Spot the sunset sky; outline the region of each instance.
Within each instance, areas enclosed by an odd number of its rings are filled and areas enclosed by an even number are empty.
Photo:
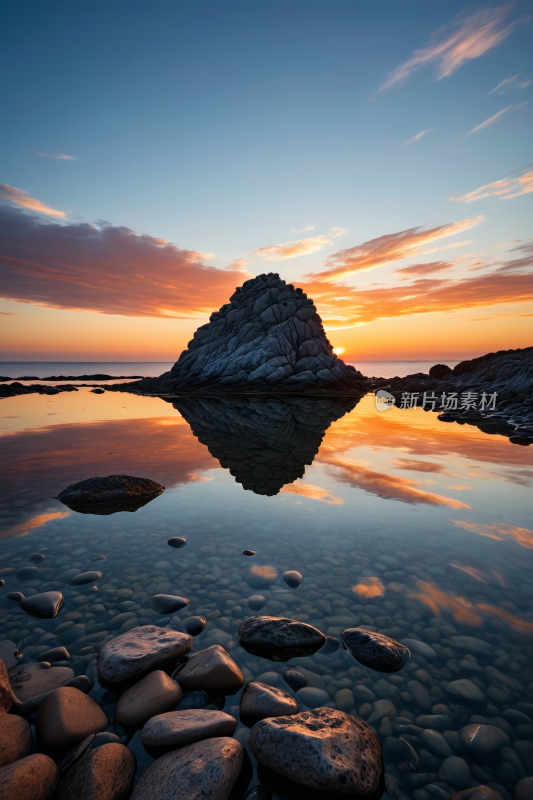
[[[332,343],[346,360],[459,359],[533,344],[533,130],[533,4],[444,3],[346,0],[243,2],[107,2],[46,4],[22,1],[5,8],[1,28],[3,124],[0,129],[0,360],[175,360],[195,331],[247,278],[270,271],[303,288],[315,302]]]

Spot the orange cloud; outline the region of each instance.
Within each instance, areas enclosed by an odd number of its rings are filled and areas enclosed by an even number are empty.
[[[341,505],[345,502],[340,498],[333,495],[325,489],[311,484],[294,482],[296,483],[286,485],[280,490],[283,493],[298,495],[307,498],[321,501],[331,505]]]
[[[467,203],[474,202],[487,197],[497,197],[501,200],[506,200],[510,199],[533,192],[533,169],[532,169],[515,178],[508,177],[483,186],[473,191],[464,194],[458,193],[448,198],[449,200]]]
[[[62,519],[68,516],[72,512],[68,511],[59,511],[55,512],[52,512],[40,514],[28,520],[27,522],[15,525],[0,533],[0,537],[13,537],[15,538],[23,536],[44,525],[49,521],[56,519]]]
[[[427,473],[438,473],[442,472],[444,468],[443,465],[430,462],[404,458],[400,458],[391,460],[392,464],[404,470],[409,470]]]
[[[318,460],[339,471],[341,480],[356,488],[360,488],[367,492],[386,499],[398,500],[410,504],[419,504],[440,505],[452,508],[471,508],[466,504],[460,501],[420,490],[415,487],[423,484],[410,479],[392,475],[386,472],[379,472],[360,466],[349,459],[319,455]]]
[[[438,262],[422,263],[399,268],[394,271],[395,274],[405,276],[404,280],[412,278],[435,273],[450,269],[455,265],[454,261],[449,262],[439,261]]]
[[[30,196],[28,192],[6,184],[0,183],[0,198],[7,201],[12,204],[38,213],[65,219],[65,213],[61,211],[52,208]]]
[[[533,549],[533,531],[528,529],[504,523],[500,523],[484,524],[465,521],[452,520],[453,524],[466,530],[495,540],[502,541],[509,539],[516,541],[520,545],[528,549]]]
[[[436,80],[440,80],[451,75],[465,63],[482,55],[493,48],[507,37],[519,21],[506,22],[505,18],[509,10],[509,5],[500,7],[483,9],[468,16],[461,14],[457,15],[451,24],[443,26],[434,33],[426,46],[413,52],[412,57],[395,69],[378,92],[384,92],[397,84],[402,85],[422,67],[432,64],[436,66]]]
[[[320,273],[313,273],[307,276],[311,279],[319,279],[330,282],[341,278],[345,278],[362,271],[369,271],[389,263],[422,254],[429,244],[444,238],[455,235],[473,227],[484,221],[483,215],[453,223],[446,224],[425,230],[421,227],[416,227],[392,234],[387,234],[354,247],[342,250],[329,257],[328,261],[329,269]]]
[[[385,594],[386,590],[380,579],[376,577],[368,577],[362,579],[357,585],[352,588],[352,591],[357,594],[362,598],[372,598],[382,596]]]
[[[321,235],[283,244],[266,246],[251,252],[269,260],[276,261],[290,259],[309,254],[320,250],[332,244],[331,238],[339,236],[347,232],[339,227],[332,227],[328,235]]]
[[[227,302],[228,298],[249,275],[240,263],[224,270],[202,264],[202,255],[194,251],[181,249],[165,240],[137,233],[127,228],[103,224],[99,227],[84,223],[61,225],[41,221],[8,207],[0,209],[0,294],[5,299],[57,308],[93,311],[105,314],[135,316],[189,318],[207,314]]]

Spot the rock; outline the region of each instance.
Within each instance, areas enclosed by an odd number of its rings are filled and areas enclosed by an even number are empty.
[[[429,645],[421,641],[409,638],[405,638],[402,642],[411,652],[420,655],[430,661],[437,657],[436,651]]]
[[[430,368],[429,373],[431,379],[439,381],[443,379],[447,376],[451,376],[452,372],[450,367],[446,365],[441,364],[437,364]]]
[[[79,742],[61,758],[56,761],[60,776],[63,777],[77,760],[83,755],[94,741],[96,737],[96,734],[90,734]]]
[[[531,800],[531,797],[533,797],[533,777],[527,777],[522,779],[516,784],[514,794],[514,800]]]
[[[191,744],[162,756],[151,764],[141,778],[131,797],[131,800],[170,800],[170,798],[187,798],[187,800],[228,800],[241,770],[244,758],[242,745],[237,740],[224,737],[218,737]]]
[[[153,596],[150,601],[151,608],[158,613],[164,615],[172,614],[184,608],[189,604],[189,600],[185,598],[177,596],[161,594]]]
[[[446,686],[446,693],[452,698],[461,702],[474,703],[480,703],[485,702],[486,698],[485,695],[471,680],[462,678],[451,682]]]
[[[291,571],[287,571],[283,573],[283,580],[290,588],[295,589],[301,585],[303,580],[302,575],[298,572],[293,570]]]
[[[337,651],[339,648],[339,642],[337,638],[330,635],[326,635],[326,642],[320,650],[320,654],[330,654]]]
[[[50,591],[40,594],[33,595],[25,599],[19,604],[21,609],[31,616],[43,619],[55,618],[61,609],[64,599],[64,595],[60,592],[54,591]]]
[[[231,737],[235,730],[237,723],[235,718],[221,711],[202,709],[190,709],[188,710],[178,710],[157,715],[148,720],[143,728],[141,739],[144,745],[155,747],[166,747],[171,746],[178,747],[202,740],[217,737]]]
[[[449,637],[450,647],[473,655],[484,655],[491,656],[493,653],[493,646],[487,642],[471,636],[455,636],[453,635]]]
[[[301,290],[287,284],[274,272],[245,282],[232,296],[229,303],[211,315],[210,322],[198,329],[172,369],[158,378],[143,380],[136,384],[137,390],[154,394],[189,393],[200,394],[295,394],[306,393],[318,395],[336,394],[361,396],[367,389],[366,381],[360,373],[337,358],[327,338],[315,306]]]
[[[464,748],[470,753],[476,757],[484,757],[489,755],[501,747],[509,744],[509,737],[501,728],[491,725],[473,723],[460,728],[460,740]]]
[[[383,771],[383,759],[379,739],[370,726],[362,720],[334,709],[321,708],[293,716],[271,718],[260,721],[252,729],[249,740],[250,749],[260,763],[303,785],[323,791],[353,794],[369,795],[377,791]]]
[[[0,768],[6,765],[31,755],[31,728],[27,721],[21,717],[5,713],[0,713]]]
[[[251,610],[257,611],[262,609],[267,602],[266,598],[260,595],[253,595],[248,598],[248,605]]]
[[[338,709],[342,711],[348,712],[355,707],[355,699],[352,690],[347,688],[343,688],[336,693],[335,698],[335,704]]]
[[[184,695],[176,710],[185,710],[195,708],[203,708],[209,704],[209,695],[204,690],[194,690]]]
[[[18,603],[25,599],[25,595],[20,592],[16,591],[11,591],[13,592],[9,592],[5,595],[5,599]]]
[[[107,716],[96,702],[82,692],[72,687],[63,687],[56,690],[46,698],[37,712],[36,729],[37,738],[43,748],[53,751],[63,751],[71,747],[76,743],[90,734],[105,730],[109,723]]]
[[[4,800],[51,800],[59,780],[59,773],[56,765],[52,759],[45,755],[38,753],[26,757],[0,768],[0,797]]]
[[[419,681],[413,681],[408,681],[406,688],[412,699],[414,706],[423,711],[430,711],[432,704],[430,695],[426,686]],[[432,725],[422,725],[422,727],[435,727]]]
[[[239,643],[247,652],[269,658],[278,661],[286,661],[295,656],[311,655],[323,645],[326,637],[317,629],[303,622],[291,619],[266,616],[255,616],[249,618],[242,623],[239,630]]]
[[[290,668],[284,671],[283,676],[284,681],[288,684],[290,688],[296,691],[305,687],[308,685],[308,681],[307,677],[297,670],[293,668]]]
[[[6,639],[1,641],[0,642],[0,658],[3,662],[7,670],[9,670],[19,663],[20,655],[15,655],[15,653],[19,653],[17,645],[10,640]]]
[[[52,692],[61,687],[68,681],[76,676],[74,672],[70,667],[57,667],[51,668],[49,662],[40,662],[32,664],[20,665],[12,669],[9,674],[10,683],[13,692],[22,706],[18,706],[13,709],[16,713],[29,714],[36,710],[41,704]]]
[[[187,544],[187,540],[181,537],[171,537],[171,538],[167,540],[167,544],[172,547],[178,549],[183,547]]]
[[[445,759],[451,757],[453,754],[452,750],[448,742],[440,732],[426,728],[419,736],[419,740],[423,746],[425,748],[438,757]]]
[[[406,646],[384,635],[361,628],[351,628],[342,631],[341,635],[345,646],[357,661],[370,668],[383,673],[393,673],[402,669],[410,658],[410,652]]]
[[[100,571],[90,571],[81,573],[72,578],[69,583],[74,586],[87,584],[90,583],[96,583],[104,574]]]
[[[28,557],[28,561],[29,561],[34,564],[38,564],[42,563],[45,559],[45,555],[41,553],[37,552],[32,554]]]
[[[207,623],[205,617],[196,616],[192,616],[194,617],[189,617],[184,621],[183,626],[187,632],[193,637],[198,635],[202,633],[205,628]]]
[[[456,789],[462,789],[468,787],[471,781],[471,776],[469,767],[465,760],[457,756],[449,756],[442,764],[439,771],[439,776],[441,780]]]
[[[80,675],[67,681],[64,685],[78,689],[86,694],[88,694],[92,689],[95,683],[86,675]]]
[[[124,475],[114,475],[105,477],[97,477],[84,480],[69,486],[59,494],[57,499],[70,507],[112,503],[159,495],[166,488],[151,480]]]
[[[75,763],[60,782],[53,800],[126,800],[130,795],[136,768],[136,760],[132,751],[121,743],[108,743],[88,751]]]
[[[448,800],[504,800],[502,794],[495,789],[484,785],[479,785],[472,788],[460,791],[449,796]],[[524,796],[523,800],[530,800],[530,795]],[[522,800],[522,798],[517,797],[515,788],[515,800]]]
[[[44,661],[51,662],[67,660],[71,657],[65,647],[61,646],[60,647],[56,647],[39,654],[37,657],[37,662]]]
[[[254,551],[246,549],[242,551],[242,553],[243,555],[251,557],[257,554],[257,551]]]
[[[36,567],[24,566],[17,571],[17,576],[18,580],[22,581],[31,580],[41,580],[41,575],[39,571]]]
[[[383,698],[376,701],[372,712],[367,721],[370,725],[374,725],[386,717],[392,722],[397,717],[397,711],[391,700]]]
[[[251,727],[257,722],[268,717],[290,716],[299,713],[297,701],[287,693],[280,689],[258,681],[251,681],[244,689],[239,702],[239,716],[244,725]]]
[[[99,651],[97,665],[98,677],[110,683],[118,683],[152,669],[160,664],[173,658],[177,658],[192,649],[193,640],[189,635],[166,628],[162,628],[150,625],[144,625],[133,629],[107,642]]]
[[[163,712],[168,711],[181,701],[183,694],[179,685],[164,672],[159,669],[150,673],[124,693],[120,698],[116,706],[115,719],[122,727],[140,727],[152,717]]]
[[[314,709],[319,708],[330,701],[330,698],[327,692],[319,688],[307,686],[296,691],[296,697],[298,704],[306,706],[310,709]]]
[[[13,702],[13,694],[7,670],[4,662],[0,657],[0,712],[9,712]]]
[[[178,674],[179,685],[186,689],[204,689],[208,691],[219,691],[225,694],[232,694],[236,692],[243,686],[244,680],[240,669],[222,646],[218,645],[213,645],[190,657]]]

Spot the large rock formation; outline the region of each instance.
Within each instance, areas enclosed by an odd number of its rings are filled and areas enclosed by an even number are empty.
[[[304,476],[305,465],[312,464],[326,431],[332,423],[354,408],[360,398],[329,398],[317,399],[308,397],[264,398],[233,397],[215,399],[199,398],[174,400],[173,405],[189,424],[195,436],[244,488],[263,495],[276,495],[284,485]]]
[[[165,394],[260,394],[363,395],[367,389],[365,380],[359,372],[336,357],[328,340],[315,306],[302,290],[286,284],[275,272],[245,282],[219,311],[212,314],[209,322],[198,329],[172,369],[158,378],[142,380],[136,385],[142,393]]]

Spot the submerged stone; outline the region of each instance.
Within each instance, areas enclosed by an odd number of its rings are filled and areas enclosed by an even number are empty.
[[[409,660],[410,652],[406,646],[384,635],[361,628],[352,628],[342,631],[342,639],[349,652],[363,665],[380,672],[387,673],[393,673],[402,669]]]
[[[50,591],[40,594],[33,595],[30,597],[26,598],[19,604],[21,609],[31,616],[43,619],[47,619],[56,617],[62,607],[64,600],[64,595],[60,592],[54,591]]]
[[[17,578],[22,581],[31,580],[37,580],[41,579],[41,574],[36,567],[28,566],[24,566],[17,571]]]
[[[183,695],[182,699],[175,710],[183,710],[199,708],[203,708],[209,704],[209,695],[204,690],[194,690]]]
[[[38,564],[42,563],[45,559],[45,555],[41,553],[37,552],[38,553],[34,553],[29,556],[28,561],[29,561],[34,564]]]
[[[164,615],[172,614],[184,608],[189,604],[189,600],[185,598],[177,596],[161,594],[153,596],[150,601],[151,608],[158,613]]]
[[[283,676],[284,681],[295,691],[304,688],[308,685],[308,678],[296,669],[291,668],[284,671]]]
[[[255,551],[246,549],[242,551],[242,554],[246,556],[253,556],[257,554],[257,551]]]
[[[259,595],[253,595],[248,598],[248,605],[251,610],[260,610],[266,605],[267,601],[263,596]]]
[[[317,629],[303,622],[286,618],[281,618],[269,616],[253,616],[244,621],[241,625],[239,631],[239,643],[247,652],[277,661],[286,661],[290,658],[300,655],[311,655],[323,645],[326,637]]]
[[[133,629],[109,641],[100,649],[98,656],[97,667],[99,678],[112,683],[118,683],[145,672],[164,662],[182,655],[190,650],[193,644],[193,639],[187,634],[151,625],[144,625]]]
[[[172,547],[178,549],[183,547],[187,544],[187,540],[181,537],[171,537],[171,538],[167,540],[167,544]]]
[[[64,646],[60,646],[46,651],[38,655],[36,661],[39,662],[41,661],[52,662],[68,660],[70,657],[69,653]]]
[[[286,584],[291,588],[296,589],[301,585],[303,580],[302,575],[298,572],[293,570],[291,571],[287,571],[283,573],[283,579]]]
[[[5,598],[14,602],[20,602],[25,599],[25,595],[20,592],[16,591],[6,593]]]
[[[233,736],[237,723],[235,718],[221,711],[202,709],[190,709],[188,710],[177,710],[152,716],[143,727],[141,738],[143,745],[148,745],[152,747],[166,747],[171,746],[179,747],[201,740],[219,737]]]
[[[189,617],[184,621],[183,626],[187,632],[193,637],[198,635],[202,633],[205,628],[207,623],[205,617],[196,616],[192,616],[194,617]]]
[[[74,586],[80,585],[84,585],[90,583],[95,583],[103,577],[103,573],[99,571],[90,571],[81,573],[72,578],[69,583]]]

